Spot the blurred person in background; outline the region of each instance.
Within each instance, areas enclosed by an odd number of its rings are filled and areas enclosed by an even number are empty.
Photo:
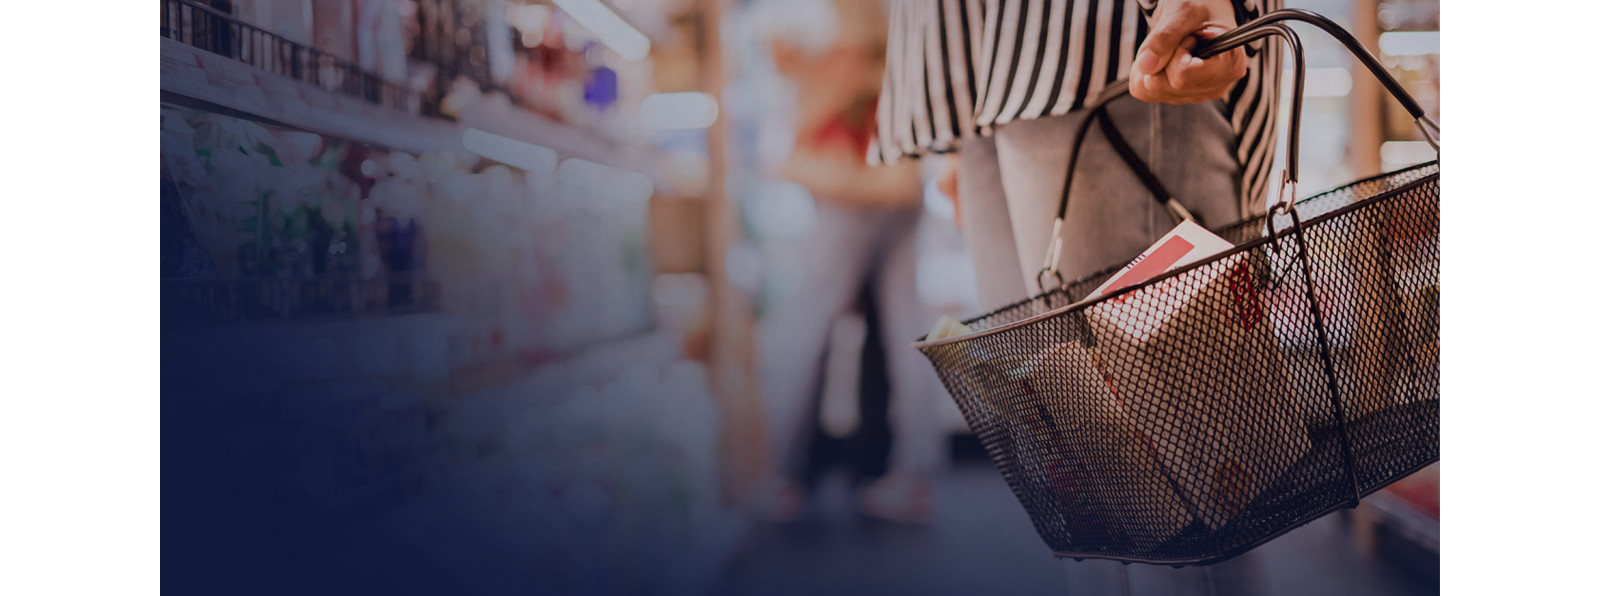
[[[768,480],[759,483],[748,501],[756,514],[770,521],[791,521],[804,510],[804,494],[798,484],[833,321],[853,307],[864,285],[875,287],[881,336],[894,339],[885,346],[890,388],[889,415],[892,437],[888,472],[857,495],[861,512],[895,522],[925,522],[931,506],[930,474],[943,462],[944,432],[937,414],[938,382],[922,358],[904,339],[918,336],[933,322],[922,309],[915,285],[916,237],[922,213],[922,188],[919,168],[912,162],[884,168],[869,167],[864,158],[875,122],[887,27],[885,6],[877,0],[805,0],[764,4],[764,29],[776,67],[796,91],[795,143],[780,175],[807,188],[815,200],[817,218],[805,243],[801,291],[776,307],[759,325],[758,363],[774,468]]]
[[[1279,65],[1277,45],[1259,43],[1200,61],[1189,53],[1199,39],[1208,39],[1280,6],[1281,0],[1104,0],[1097,2],[998,0],[895,0],[891,10],[887,61],[870,161],[890,164],[929,153],[960,152],[940,175],[940,185],[957,200],[959,221],[976,270],[981,307],[989,311],[1042,292],[1039,279],[1064,183],[1072,135],[1090,103],[1112,82],[1128,78],[1132,95],[1108,103],[1108,115],[1135,151],[1196,217],[1216,228],[1262,212],[1274,146]],[[1132,260],[1174,226],[1172,221],[1099,131],[1091,128],[1078,162],[1061,235],[1059,274],[1067,282]],[[1182,569],[1101,561],[1069,563],[1069,592],[1100,594],[1253,594],[1265,591],[1258,549],[1219,565]]]

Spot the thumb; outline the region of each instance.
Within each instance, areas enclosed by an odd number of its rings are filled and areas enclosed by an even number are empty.
[[[1206,16],[1203,10],[1189,3],[1177,3],[1170,5],[1170,9],[1161,11],[1144,42],[1133,64],[1136,71],[1142,74],[1151,74],[1159,72],[1166,67],[1182,41],[1204,25]]]

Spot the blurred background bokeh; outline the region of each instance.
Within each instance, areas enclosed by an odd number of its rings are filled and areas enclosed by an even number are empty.
[[[938,315],[976,315],[976,283],[948,200],[936,186],[939,156],[909,166],[904,181],[872,186],[863,160],[826,157],[854,147],[871,99],[845,92],[883,55],[851,0],[145,0],[161,8],[161,326],[165,579],[175,590],[380,593],[512,593],[567,594],[1061,593],[1063,561],[1055,561],[937,383],[923,409],[939,440],[918,524],[863,517],[857,493],[895,466],[894,361],[916,337],[884,333],[897,314],[915,312],[926,330]],[[1438,592],[1438,465],[1277,541],[1270,552],[1272,586],[1280,594],[1410,594]],[[1307,106],[1302,143],[1301,195],[1433,157],[1408,120],[1328,37],[1306,33]],[[801,412],[804,508],[784,524],[750,514],[748,498],[776,468],[760,355],[790,340],[763,322],[826,291],[849,294],[843,307],[800,326],[819,338]],[[1302,0],[1287,4],[1323,13],[1356,33],[1436,119],[1439,113],[1439,8],[1437,0]],[[894,230],[911,248],[902,292],[882,259],[861,264],[868,274],[818,280],[816,241],[838,197],[859,191],[858,202],[891,204],[911,222]]]

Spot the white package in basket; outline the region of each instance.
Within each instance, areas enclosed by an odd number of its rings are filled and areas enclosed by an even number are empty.
[[[1283,358],[1246,255],[1235,255],[1143,289],[1089,307],[1084,314],[1096,339],[1096,351],[1108,362],[1105,371],[1118,389],[1135,427],[1152,441],[1160,460],[1196,515],[1211,528],[1220,528],[1309,449],[1309,439],[1287,381]],[[1187,220],[1090,296],[1104,295],[1226,250],[1231,244]]]

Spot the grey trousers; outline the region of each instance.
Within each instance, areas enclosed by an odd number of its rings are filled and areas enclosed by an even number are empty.
[[[936,374],[906,338],[917,338],[932,328],[933,320],[921,309],[915,281],[917,232],[922,210],[921,202],[902,208],[853,207],[817,201],[817,219],[806,245],[802,289],[763,318],[758,327],[759,373],[770,440],[777,466],[791,477],[798,472],[803,444],[821,379],[822,363],[833,320],[851,308],[864,284],[874,281],[890,386],[889,419],[893,432],[889,466],[890,473],[927,474],[943,465],[944,431],[935,400],[943,398]]]
[[[1035,277],[1044,264],[1053,221],[1060,201],[1072,134],[1083,115],[1081,111],[1054,117],[1016,121],[997,127],[993,138],[975,138],[963,142],[958,180],[963,228],[978,276],[981,303],[988,310],[1039,293]],[[1147,104],[1126,96],[1109,104],[1108,111],[1127,142],[1184,206],[1209,224],[1227,224],[1241,219],[1240,192],[1241,167],[1234,154],[1235,138],[1218,102],[1189,106]],[[1131,260],[1175,226],[1165,209],[1156,202],[1095,127],[1091,127],[1079,159],[1062,232],[1059,270],[1066,282]]]
[[[958,178],[962,226],[977,274],[980,303],[988,311],[1039,293],[1036,275],[1045,263],[1052,225],[1060,200],[1072,135],[1083,111],[1054,117],[1016,121],[997,127],[992,138],[964,141]],[[1236,158],[1234,135],[1219,102],[1187,106],[1147,104],[1126,96],[1108,105],[1111,117],[1126,140],[1185,207],[1212,226],[1241,220],[1240,185],[1241,167]],[[1066,282],[1132,260],[1175,225],[1095,127],[1091,127],[1078,162],[1063,229],[1059,269]],[[1267,588],[1257,549],[1220,565],[1179,569],[1144,564],[1128,565],[1106,560],[1065,561],[1069,594],[1104,595],[1220,596],[1265,594]]]

